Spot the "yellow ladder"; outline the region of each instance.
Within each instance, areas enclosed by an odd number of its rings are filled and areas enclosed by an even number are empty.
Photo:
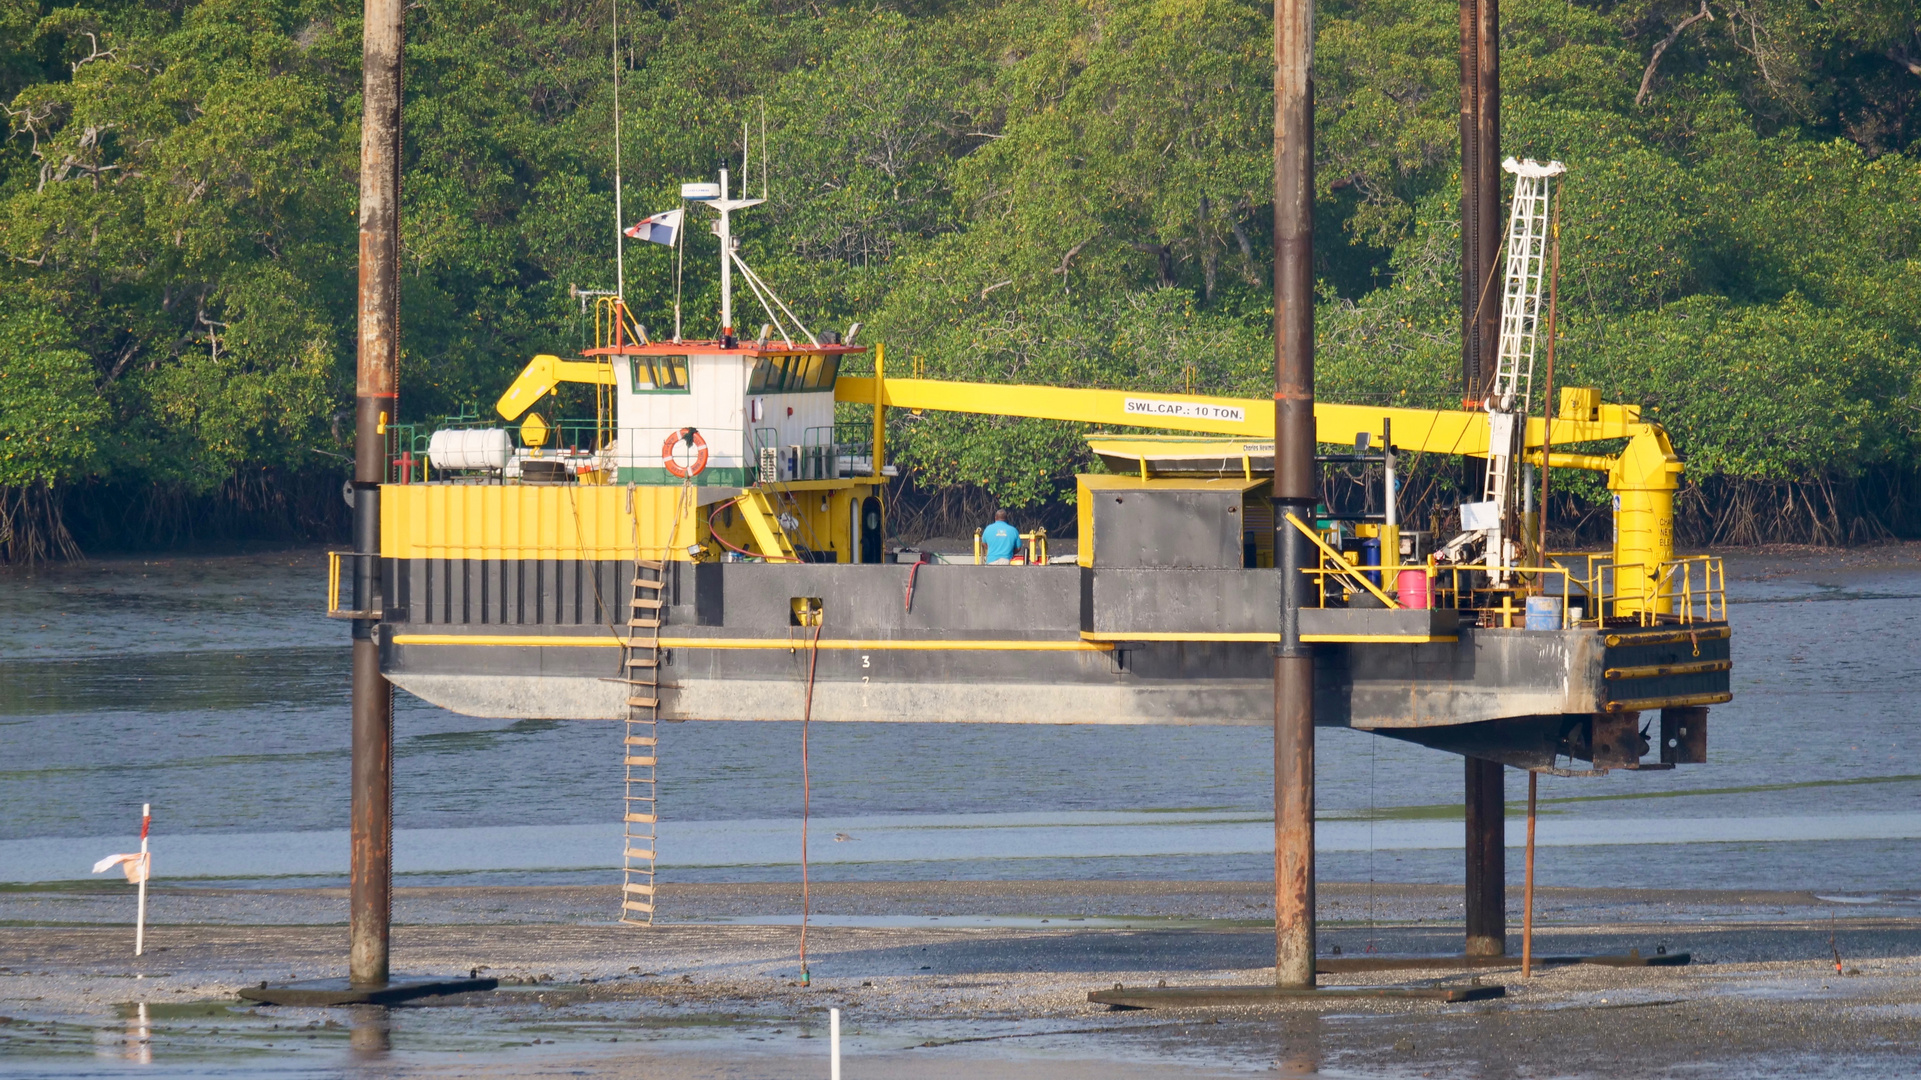
[[[627,633],[623,643],[623,683],[628,686],[626,732],[623,747],[625,798],[622,888],[620,922],[638,925],[652,925],[655,911],[658,806],[657,775],[661,647],[658,635],[666,613],[664,562],[636,560]]]
[[[765,491],[749,488],[736,502],[762,556],[772,561],[799,561],[796,551],[779,519],[779,513]]]

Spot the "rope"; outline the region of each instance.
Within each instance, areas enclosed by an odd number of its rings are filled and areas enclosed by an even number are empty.
[[[1367,860],[1368,882],[1367,919],[1369,930],[1363,952],[1370,953],[1377,952],[1375,908],[1375,870],[1374,866],[1375,844],[1374,834],[1376,817],[1375,740],[1369,739],[1369,801],[1368,824],[1368,853]]]
[[[801,837],[801,862],[803,907],[799,943],[802,985],[811,985],[806,956],[806,941],[811,912],[808,847],[811,793],[808,740],[820,634],[824,621],[824,609],[814,613],[814,632],[811,638],[806,681],[801,736],[801,758],[803,781],[803,807]]]

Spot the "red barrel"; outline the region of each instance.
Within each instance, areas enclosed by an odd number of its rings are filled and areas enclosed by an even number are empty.
[[[1430,598],[1428,576],[1424,570],[1416,569],[1404,569],[1399,572],[1397,579],[1397,599],[1402,608],[1415,609],[1426,609],[1430,607]]]

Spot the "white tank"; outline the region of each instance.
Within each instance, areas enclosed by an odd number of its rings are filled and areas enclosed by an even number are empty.
[[[513,440],[508,430],[500,428],[476,429],[444,429],[435,432],[430,439],[428,456],[433,467],[445,470],[460,470],[477,469],[504,470],[513,457]]]

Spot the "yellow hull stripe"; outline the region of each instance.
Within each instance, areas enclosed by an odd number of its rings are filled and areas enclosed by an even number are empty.
[[[1245,633],[1169,632],[1124,633],[1120,632],[1083,632],[1083,640],[1104,642],[1249,642],[1276,643],[1281,639],[1278,633],[1249,632]],[[1309,643],[1453,643],[1459,639],[1453,635],[1381,635],[1303,634],[1302,641]]]
[[[1100,652],[1111,651],[1111,644],[1090,641],[928,640],[869,640],[823,639],[818,643],[821,650],[900,651],[989,651]],[[391,639],[395,645],[480,646],[485,647],[622,647],[625,642],[611,635],[583,637],[572,636],[429,634],[397,634]],[[659,640],[660,647],[694,649],[804,649],[810,647],[807,638],[680,638],[663,636]]]
[[[1641,711],[1665,707],[1681,707],[1711,705],[1729,702],[1732,698],[1731,692],[1609,701],[1606,705],[1606,711]]]

